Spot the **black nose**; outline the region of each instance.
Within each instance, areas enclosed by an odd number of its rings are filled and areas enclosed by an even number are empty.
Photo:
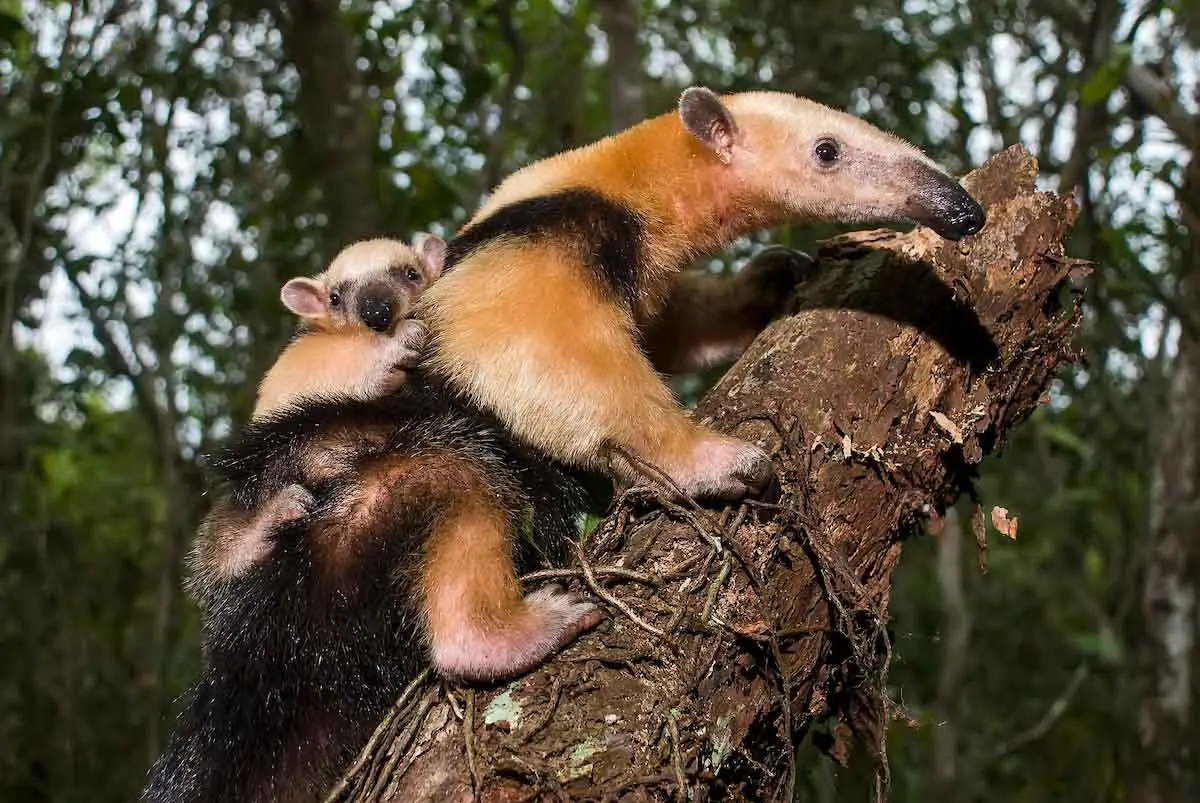
[[[957,180],[923,163],[916,163],[906,173],[913,185],[909,201],[912,221],[929,226],[943,238],[956,241],[979,232],[986,224],[986,214],[983,208]]]
[[[986,224],[986,213],[982,206],[964,189],[952,180],[947,180],[930,195],[929,201],[923,213],[917,216],[918,221],[933,229],[942,237],[948,240],[956,241],[979,232]]]
[[[961,211],[951,217],[950,224],[961,233],[963,237],[975,234],[982,230],[986,222],[986,213],[982,206],[968,195]]]
[[[390,295],[364,294],[360,298],[357,306],[359,317],[367,327],[375,331],[383,333],[388,331],[392,325],[394,302]]]

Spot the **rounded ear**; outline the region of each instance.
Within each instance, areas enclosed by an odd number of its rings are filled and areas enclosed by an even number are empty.
[[[712,150],[724,162],[728,164],[732,157],[732,150],[737,133],[737,127],[732,114],[722,102],[716,93],[705,87],[691,87],[683,91],[679,101],[679,114],[685,126],[694,137]]]
[[[319,317],[327,314],[326,295],[324,284],[312,278],[302,277],[290,279],[283,287],[280,296],[285,307],[295,314],[305,317]]]
[[[437,279],[443,270],[446,248],[446,243],[441,237],[428,233],[418,233],[414,239],[414,249],[426,264],[429,273],[428,277],[430,281]]]

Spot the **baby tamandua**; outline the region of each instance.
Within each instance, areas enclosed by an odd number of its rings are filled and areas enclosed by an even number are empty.
[[[320,275],[289,279],[280,292],[282,304],[301,318],[301,329],[262,379],[251,420],[261,420],[306,400],[325,398],[373,399],[395,391],[418,361],[427,336],[425,325],[408,315],[425,289],[441,275],[446,243],[434,234],[417,234],[411,247],[394,239],[378,238],[358,242],[344,248]],[[216,505],[205,520],[199,548],[211,550],[219,559],[196,561],[196,565],[234,574],[254,562],[261,554],[266,534],[282,523],[304,516],[312,504],[313,496],[302,484],[286,485],[253,510],[242,510],[226,502]]]
[[[260,384],[253,418],[261,417],[303,397],[334,395],[368,399],[387,393],[404,380],[405,370],[415,367],[427,335],[426,327],[418,320],[407,316],[424,291],[441,275],[446,243],[434,234],[417,234],[412,247],[391,239],[372,239],[352,244],[339,253],[324,272],[313,277],[291,278],[280,291],[283,304],[302,319],[302,331],[286,348]]]
[[[640,461],[659,467],[689,495],[733,499],[769,480],[770,460],[758,446],[715,433],[690,419],[657,374],[648,352],[662,364],[686,358],[692,343],[668,336],[675,328],[657,324],[667,316],[690,318],[683,306],[694,302],[676,283],[679,270],[742,235],[791,221],[917,222],[954,241],[982,229],[985,211],[956,180],[912,145],[857,118],[806,99],[774,91],[721,95],[697,86],[683,92],[677,109],[596,143],[530,165],[506,179],[448,245],[446,275],[423,297],[419,314],[431,330],[429,369],[504,422],[519,439],[568,465],[609,470],[628,479]],[[708,319],[714,331],[723,326],[716,316]]]

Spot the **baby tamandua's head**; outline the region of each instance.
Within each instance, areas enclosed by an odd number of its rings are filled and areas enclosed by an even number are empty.
[[[348,246],[318,276],[291,278],[280,291],[283,304],[303,319],[304,325],[263,378],[259,386],[253,418],[260,418],[311,397],[373,399],[394,391],[405,381],[406,373],[419,363],[429,331],[419,319],[409,317],[423,291],[441,275],[446,245],[441,238],[424,233],[416,237],[412,247],[391,239],[372,239]]]
[[[422,232],[416,236],[411,247],[396,240],[379,238],[354,243],[341,251],[323,272],[314,277],[298,277],[290,280],[282,287],[281,300],[288,309],[301,317],[309,327],[333,333],[364,328],[383,334],[391,333],[398,322],[407,316],[424,290],[441,275],[446,245],[442,238]]]

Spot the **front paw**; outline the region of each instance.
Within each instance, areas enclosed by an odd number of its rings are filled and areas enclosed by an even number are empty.
[[[711,434],[701,438],[693,448],[689,462],[671,473],[680,487],[692,497],[722,501],[733,501],[762,492],[773,476],[773,467],[769,455],[761,448],[751,443],[734,438]]]
[[[401,371],[408,371],[418,366],[429,337],[427,325],[416,319],[404,319],[394,334],[388,354],[388,360],[392,368]]]
[[[801,251],[780,246],[770,246],[757,253],[738,275],[738,280],[754,299],[765,308],[770,308],[772,312],[781,311],[791,299],[798,284],[810,277],[814,272],[816,264],[812,257]]]

